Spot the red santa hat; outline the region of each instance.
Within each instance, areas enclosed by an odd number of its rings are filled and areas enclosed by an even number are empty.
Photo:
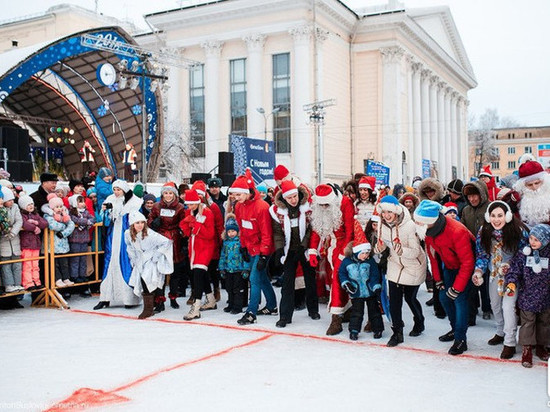
[[[246,194],[250,193],[250,188],[248,180],[249,180],[246,176],[242,175],[238,177],[237,177],[229,189],[230,194],[231,193],[246,193]]]
[[[287,180],[289,181],[283,181],[280,186],[283,198],[284,197],[286,197],[291,196],[298,193],[298,191],[296,186],[292,180]]]
[[[445,215],[450,212],[453,212],[458,215],[458,206],[456,203],[452,202],[448,202],[446,203],[445,203],[443,208],[442,211]]]
[[[364,252],[370,252],[371,246],[367,239],[365,234],[359,221],[356,218],[354,221],[354,234],[353,249],[353,253],[358,254]]]
[[[168,182],[164,184],[161,189],[161,195],[165,192],[169,191],[170,192],[174,193],[174,194],[177,198],[179,195],[179,194],[174,182]]]
[[[191,188],[191,189],[196,191],[200,197],[201,195],[203,198],[206,194],[206,184],[202,181],[198,180],[194,182]]]
[[[489,164],[483,167],[481,173],[480,171],[479,177],[481,177],[485,176],[491,178],[493,177],[493,175]]]
[[[185,204],[200,204],[201,202],[199,195],[196,190],[192,189],[185,191]]]
[[[371,190],[374,191],[376,182],[376,178],[374,177],[368,176],[364,176],[360,179],[358,187],[361,189],[362,188],[366,188]]]
[[[289,171],[285,166],[281,165],[277,165],[274,170],[274,178],[277,182],[277,180],[282,180],[289,175]]]
[[[336,198],[336,195],[333,190],[331,186],[324,184],[319,184],[315,189],[315,202],[318,204],[328,204],[333,203]]]
[[[538,179],[543,179],[547,172],[545,171],[540,163],[536,161],[526,161],[525,163],[521,164],[518,171],[519,175],[519,181],[525,183]]]

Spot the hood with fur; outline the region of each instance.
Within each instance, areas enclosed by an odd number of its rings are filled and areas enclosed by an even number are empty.
[[[418,196],[420,201],[425,200],[430,200],[424,195],[424,191],[425,191],[429,188],[433,189],[436,193],[434,201],[438,202],[444,197],[445,191],[444,187],[440,181],[434,178],[424,178],[421,182],[418,188]]]
[[[412,199],[413,203],[415,208],[419,205],[420,201],[418,197],[413,193],[409,192],[405,192],[399,199],[399,201],[403,206],[405,201],[408,198]]]
[[[477,181],[466,183],[463,188],[463,195],[467,204],[471,206],[471,205],[467,198],[468,194],[479,193],[481,197],[480,205],[485,204],[489,198],[488,193],[488,189],[486,184],[480,180]]]
[[[298,206],[299,206],[303,205],[307,203],[309,199],[309,193],[306,188],[301,185],[300,184],[297,188],[299,194],[300,200]],[[274,198],[273,203],[280,209],[285,209],[289,208],[287,203],[283,201],[282,193],[283,192],[279,190],[276,194]]]

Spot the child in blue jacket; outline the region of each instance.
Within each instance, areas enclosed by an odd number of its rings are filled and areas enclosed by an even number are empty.
[[[340,283],[343,289],[349,294],[352,303],[350,320],[349,324],[350,340],[357,340],[363,320],[364,308],[366,303],[368,313],[368,317],[371,324],[375,339],[381,339],[384,328],[382,317],[378,304],[379,296],[381,292],[381,287],[380,276],[377,264],[371,256],[371,245],[365,239],[361,240],[355,240],[354,247],[351,242],[345,249],[345,258],[340,265],[338,273]]]
[[[226,220],[225,231],[223,235],[223,243],[220,256],[218,268],[221,276],[225,281],[226,290],[228,294],[228,305],[223,311],[233,314],[240,314],[245,304],[245,291],[247,292],[250,267],[250,262],[245,262],[240,251],[239,227],[233,215],[229,215]]]

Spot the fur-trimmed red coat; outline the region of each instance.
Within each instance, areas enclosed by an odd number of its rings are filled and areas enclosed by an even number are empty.
[[[255,190],[252,198],[242,203],[235,204],[235,215],[240,231],[240,239],[242,247],[246,248],[251,256],[264,255],[269,255],[273,253],[274,247],[271,218],[269,211],[269,204],[261,199],[259,192]]]
[[[161,223],[158,233],[173,241],[173,259],[174,263],[181,263],[185,258],[183,251],[183,238],[180,232],[179,224],[186,216],[184,207],[179,202],[177,197],[172,203],[168,204],[162,199],[158,202],[154,204],[148,216],[147,222],[149,227],[150,225],[159,216]]]
[[[191,269],[199,269],[208,270],[208,266],[212,258],[214,249],[216,244],[215,237],[215,229],[214,218],[211,210],[201,203],[196,214],[192,214],[189,209],[185,210],[186,217],[181,221],[179,225],[185,236],[189,237],[189,256]]]

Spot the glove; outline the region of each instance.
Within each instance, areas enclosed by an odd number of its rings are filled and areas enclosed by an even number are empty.
[[[154,219],[153,220],[150,226],[152,230],[157,231],[160,229],[161,225],[161,219],[162,218],[158,217]],[[185,222],[187,218],[185,218],[184,220]]]
[[[241,246],[240,251],[241,255],[244,262],[250,262],[250,256],[247,249],[248,248],[242,247]]]
[[[505,291],[506,295],[512,297],[515,295],[516,285],[513,283],[508,283]]]
[[[484,282],[483,275],[481,271],[476,270],[472,276],[472,281],[475,286],[481,286]]]
[[[62,222],[64,223],[68,223],[70,220],[70,218],[68,214],[63,214],[62,217]]]
[[[342,284],[342,288],[349,294],[352,295],[356,293],[357,291],[357,287],[350,282],[345,282]]]
[[[220,273],[220,278],[222,279],[226,279],[226,272],[223,270],[222,270],[218,273]]]
[[[248,280],[250,273],[247,271],[243,271],[242,273],[242,277],[244,280]]]
[[[445,290],[444,282],[442,281],[437,281],[435,284],[435,288],[438,290]]]
[[[311,267],[314,268],[318,266],[318,260],[316,255],[314,254],[310,254],[309,257],[309,262]]]
[[[256,267],[258,271],[262,271],[266,268],[267,264],[268,257],[264,255],[260,255]]]
[[[374,292],[375,295],[378,301],[382,300],[381,299],[381,295],[382,291],[381,287],[379,288],[377,288]]]
[[[446,294],[448,298],[454,301],[459,295],[461,293],[458,291],[453,287],[452,287],[447,290]]]
[[[63,216],[57,213],[54,213],[53,216],[54,220],[56,220],[58,222],[62,222]]]
[[[274,259],[275,265],[279,266],[283,263],[281,263],[281,259],[284,255],[284,249],[282,248],[276,250],[273,257]]]
[[[64,239],[64,237],[62,233],[60,232],[56,232],[56,236],[61,239]]]
[[[393,248],[397,255],[400,256],[402,255],[403,251],[403,250],[400,240],[396,238],[393,243]]]

